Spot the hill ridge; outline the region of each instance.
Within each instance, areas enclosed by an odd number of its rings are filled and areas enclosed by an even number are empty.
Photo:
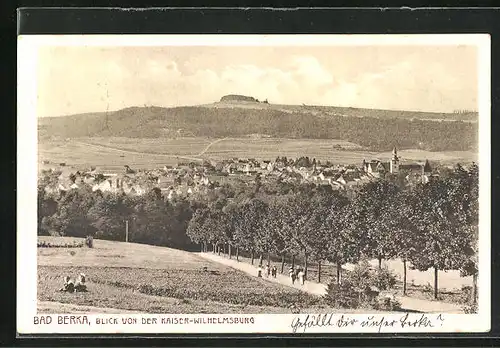
[[[165,138],[184,136],[196,136],[217,138],[246,136],[250,134],[265,134],[279,138],[330,139],[346,140],[377,151],[390,150],[395,144],[400,148],[419,148],[433,151],[452,150],[469,150],[477,147],[477,123],[454,120],[450,122],[427,120],[442,115],[418,112],[407,112],[401,113],[390,111],[372,110],[332,107],[318,107],[290,106],[285,110],[279,105],[259,103],[250,103],[258,106],[247,107],[238,104],[227,107],[219,103],[210,106],[160,107],[131,107],[112,112],[78,114],[71,116],[39,119],[39,139],[55,137],[69,138],[84,137],[96,137]],[[464,113],[456,116],[465,117]]]

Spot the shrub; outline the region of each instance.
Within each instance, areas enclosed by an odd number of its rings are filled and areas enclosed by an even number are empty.
[[[477,297],[475,303],[473,301],[473,288],[470,286],[462,286],[460,293],[460,295],[457,299],[460,304],[464,305],[462,308],[465,314],[472,314],[477,313],[478,309],[477,302]]]
[[[54,244],[53,244],[49,242],[41,241],[42,242],[37,242],[37,247],[40,248],[79,248],[83,247],[84,243],[82,242],[73,241],[72,243]]]
[[[375,285],[381,290],[386,290],[390,289],[394,287],[396,283],[396,276],[389,270],[387,266],[386,266],[376,270],[373,276],[373,280],[375,281]]]
[[[327,303],[337,308],[357,308],[359,305],[359,296],[355,290],[353,285],[349,279],[345,279],[339,284],[333,282],[329,283],[327,289],[327,294],[325,295],[325,299]]]
[[[386,311],[396,311],[401,309],[401,303],[395,298],[391,296],[379,296],[374,303],[374,309]]]
[[[422,291],[426,293],[432,293],[433,291],[433,287],[428,283],[423,287]]]
[[[473,304],[470,304],[463,307],[463,310],[465,314],[474,314],[478,313],[478,307],[477,303]]]
[[[386,290],[392,288],[396,282],[396,278],[388,268],[373,270],[367,261],[359,263],[351,272],[345,274],[340,285],[335,282],[329,283],[325,297],[326,302],[335,307],[340,308],[378,308],[388,310],[395,310],[400,308],[400,303],[394,299],[387,300],[387,298],[379,296],[381,290]]]

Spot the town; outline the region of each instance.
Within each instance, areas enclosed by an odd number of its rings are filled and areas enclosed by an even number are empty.
[[[328,161],[323,162],[307,157],[293,158],[279,157],[274,160],[263,160],[234,158],[217,162],[205,160],[201,163],[180,163],[176,166],[166,165],[155,170],[134,169],[126,164],[122,172],[105,172],[94,167],[88,170],[62,173],[56,166],[50,169],[42,170],[41,175],[53,178],[45,181],[44,189],[48,193],[57,193],[86,186],[91,187],[93,191],[124,193],[128,195],[142,195],[157,187],[169,200],[179,196],[186,197],[196,193],[204,194],[208,190],[233,182],[250,182],[256,180],[263,182],[279,181],[298,184],[307,183],[329,187],[333,190],[342,190],[353,193],[364,184],[378,178],[401,180],[405,185],[428,181],[439,176],[438,172],[432,168],[428,160],[421,162],[401,162],[395,146],[391,160],[387,162],[372,159],[368,161],[364,160],[359,166],[333,164]],[[66,163],[61,163],[58,167],[64,167]]]

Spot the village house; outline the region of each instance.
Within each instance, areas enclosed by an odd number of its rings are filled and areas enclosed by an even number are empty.
[[[125,182],[130,182],[131,180],[129,176],[125,175],[115,175],[110,176],[108,175],[106,179],[101,182],[96,183],[92,186],[92,190],[95,191],[99,190],[103,192],[119,192],[123,191]]]
[[[267,171],[269,172],[273,172],[275,169],[275,163],[273,162],[269,162],[267,166]]]
[[[162,192],[164,191],[168,191],[169,189],[175,185],[175,177],[172,175],[163,175],[158,177],[156,185]]]
[[[382,162],[379,160],[372,160],[369,162],[365,162],[367,161],[363,160],[362,169],[370,176],[377,177],[382,177],[384,173],[390,172],[389,171],[389,163],[387,162]]]
[[[373,160],[369,162],[363,161],[362,167],[364,171],[368,176],[381,177],[388,173],[395,175],[399,174],[401,172],[410,173],[406,176],[407,180],[415,178],[422,182],[428,182],[430,177],[432,176],[432,169],[427,159],[424,163],[413,162],[409,163],[401,163],[398,155],[396,147],[394,147],[391,160],[388,162],[382,162],[377,160]]]
[[[260,168],[264,170],[268,168],[268,165],[272,162],[268,160],[264,160],[260,162]]]
[[[237,168],[235,164],[233,163],[229,163],[224,166],[223,172],[230,174],[233,174],[236,170]]]
[[[104,192],[110,192],[114,190],[112,182],[109,178],[108,180],[105,180],[99,183],[94,184],[92,187],[92,191],[96,191],[98,190]]]
[[[204,175],[203,174],[199,180],[198,179],[198,184],[202,185],[207,186],[210,184],[210,180],[209,180],[208,176]]]
[[[318,177],[319,177],[320,180],[334,180],[334,178],[338,176],[338,173],[336,171],[330,170],[325,170],[321,172]]]
[[[362,167],[364,172],[371,176],[379,178],[388,173],[391,174],[396,175],[401,172],[408,173],[405,178],[409,182],[413,182],[417,181],[426,183],[433,175],[431,166],[427,159],[424,163],[416,162],[401,163],[396,148],[394,148],[392,152],[392,159],[388,162],[382,162],[378,160],[367,162],[364,159]]]

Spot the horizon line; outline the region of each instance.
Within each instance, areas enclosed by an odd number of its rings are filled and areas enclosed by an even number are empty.
[[[265,104],[261,102],[252,102],[238,101],[233,104],[243,103],[265,105],[285,106],[301,107],[308,108],[306,107],[319,108],[335,108],[350,109],[373,110],[397,112],[409,112],[433,114],[460,115],[459,111],[463,111],[463,113],[479,114],[478,110],[472,110],[458,109],[451,111],[432,111],[404,109],[377,108],[371,107],[342,106],[315,104],[277,104],[271,103]],[[169,109],[187,107],[207,107],[208,105],[219,104],[231,104],[231,101],[225,101],[223,102],[219,100],[211,103],[193,104],[171,105],[166,106],[156,105],[134,105],[112,110],[79,112],[54,116],[43,115],[45,116],[37,115],[37,118],[52,118],[67,117],[98,113],[102,114],[107,113],[113,113],[128,109],[137,108],[160,108]],[[226,94],[229,95],[238,95],[236,94]]]

